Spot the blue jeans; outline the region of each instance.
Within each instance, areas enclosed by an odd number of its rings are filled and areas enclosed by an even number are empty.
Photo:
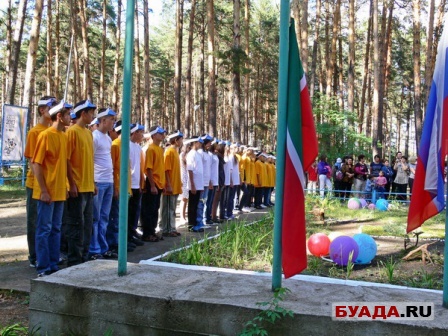
[[[93,213],[93,220],[92,235],[90,243],[89,254],[103,254],[109,250],[109,247],[106,238],[106,234],[109,221],[109,218],[113,195],[113,183],[96,183],[97,189],[97,195],[94,196],[93,200],[94,204]]]
[[[263,203],[265,206],[269,206],[270,204],[270,187],[263,187]]]
[[[52,202],[49,204],[39,201],[37,203],[37,212],[36,239],[37,273],[40,273],[54,271],[58,271],[58,266],[60,250],[60,238],[63,212],[64,208],[64,201],[60,201]]]
[[[200,191],[200,196],[197,210],[196,225],[197,226],[199,227],[204,226],[203,220],[204,216],[204,212],[205,204],[206,204],[209,190],[208,187],[204,187],[204,190]]]
[[[213,189],[209,189],[208,195],[206,203],[206,206],[204,214],[204,218],[206,221],[210,221],[212,218],[212,208],[214,197],[217,187],[218,186],[214,186]]]
[[[119,198],[112,197],[112,202],[109,217],[109,223],[107,227],[106,237],[107,243],[110,249],[117,249],[118,247],[118,235],[119,217],[118,219],[119,211]]]

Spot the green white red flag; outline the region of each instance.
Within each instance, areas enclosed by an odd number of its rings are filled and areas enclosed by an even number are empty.
[[[290,23],[289,42],[288,85],[286,140],[283,203],[282,220],[282,267],[286,279],[297,274],[307,268],[305,212],[305,197],[304,190],[306,186],[304,173],[314,161],[318,154],[318,144],[311,104],[304,71],[300,59],[299,51],[294,27],[294,23]]]

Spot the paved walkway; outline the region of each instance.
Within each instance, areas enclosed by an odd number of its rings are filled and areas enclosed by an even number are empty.
[[[30,267],[27,258],[28,254],[26,236],[26,216],[23,202],[16,202],[8,204],[2,204],[0,208],[0,289],[15,290],[30,292],[30,279],[36,278],[37,274],[35,269]],[[188,232],[185,226],[181,226],[179,218],[177,218],[177,226],[182,235],[179,237],[165,237],[163,241],[152,243],[147,241],[144,246],[138,247],[132,252],[128,253],[128,262],[135,263],[155,257],[182,245],[184,241],[188,242],[194,239],[201,239],[205,234],[214,235],[219,228],[226,224],[222,224],[206,229],[204,233],[192,233]],[[249,222],[254,221],[261,218],[267,214],[268,210],[257,210],[251,213],[239,215],[238,220],[243,220]]]

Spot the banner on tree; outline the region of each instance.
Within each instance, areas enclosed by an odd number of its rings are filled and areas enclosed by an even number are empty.
[[[0,157],[2,161],[22,161],[23,159],[24,149],[26,137],[26,130],[28,111],[29,108],[4,104],[3,106],[2,121],[1,146]]]

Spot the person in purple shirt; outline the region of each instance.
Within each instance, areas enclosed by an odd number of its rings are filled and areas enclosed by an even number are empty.
[[[327,192],[331,192],[332,188],[331,177],[332,171],[331,167],[328,163],[327,161],[327,157],[325,155],[321,155],[319,161],[317,169],[318,171],[319,181],[320,195],[323,199],[324,195],[325,187],[327,187]]]

